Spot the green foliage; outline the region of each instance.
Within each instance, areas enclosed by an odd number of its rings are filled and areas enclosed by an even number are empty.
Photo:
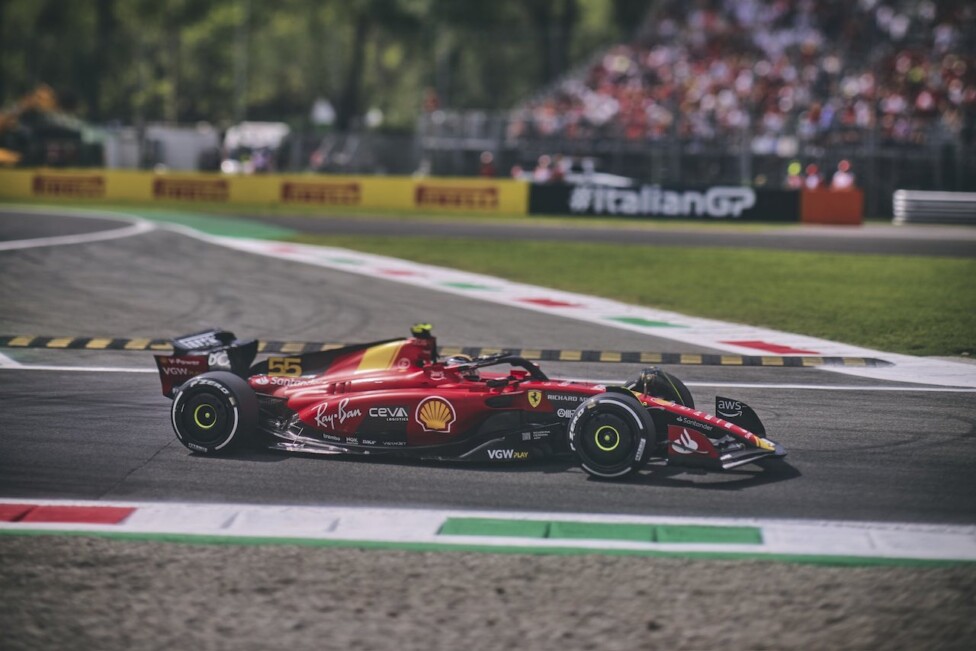
[[[495,243],[478,240],[333,236],[326,237],[298,236],[299,241],[334,245],[503,277],[512,280],[600,296],[692,315],[773,328],[889,351],[918,355],[956,355],[976,352],[976,295],[970,281],[976,274],[976,261],[967,259],[784,252],[760,250],[636,246],[518,241]]]
[[[568,68],[583,62],[597,49],[621,37],[617,14],[628,0],[494,0],[486,3],[457,0],[71,0],[0,0],[0,106],[7,106],[42,82],[53,86],[65,107],[93,120],[194,122],[200,119],[224,124],[244,118],[284,120],[301,125],[317,97],[330,98],[344,125],[374,106],[383,110],[389,127],[410,127],[418,115],[426,88],[435,88],[444,108],[507,109]]]

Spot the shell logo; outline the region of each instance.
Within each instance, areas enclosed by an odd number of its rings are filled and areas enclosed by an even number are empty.
[[[453,406],[447,401],[438,397],[429,397],[420,402],[415,413],[415,418],[427,432],[441,432],[450,433],[452,424],[456,419],[456,414]]]

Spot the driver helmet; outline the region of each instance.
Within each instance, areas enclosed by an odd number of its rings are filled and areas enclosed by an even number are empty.
[[[480,375],[477,368],[470,366],[472,359],[468,356],[464,355],[450,356],[444,361],[445,367],[453,369],[460,375],[467,380],[476,381],[480,380]]]

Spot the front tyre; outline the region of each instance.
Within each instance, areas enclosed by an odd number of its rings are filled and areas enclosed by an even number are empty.
[[[196,376],[184,384],[178,391],[174,399],[171,410],[172,425],[179,441],[190,450],[206,454],[212,454],[235,449],[250,439],[256,428],[258,417],[258,406],[255,394],[246,381],[230,372],[216,371]]]
[[[570,447],[576,452],[583,470],[592,476],[602,479],[622,478],[637,471],[645,465],[656,440],[656,432],[653,423],[644,406],[635,398],[627,394],[613,392],[600,394],[587,399],[575,410],[568,429]]]

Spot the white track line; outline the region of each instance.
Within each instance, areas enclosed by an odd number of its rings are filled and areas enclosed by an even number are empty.
[[[105,216],[81,213],[70,213],[76,217],[106,219],[129,222],[128,226],[121,228],[90,233],[66,236],[57,236],[0,242],[0,251],[18,250],[34,248],[80,244],[117,239],[135,236],[156,230],[156,225],[152,222],[141,218],[109,214]],[[19,209],[15,211],[0,209],[0,214],[7,215],[20,213],[25,211]]]
[[[765,389],[797,390],[850,391],[893,392],[963,393],[976,393],[976,388],[964,388],[920,386],[878,385],[833,385],[770,383],[700,382],[684,381],[685,386],[698,388]],[[571,381],[600,383],[607,385],[624,385],[627,380],[618,379],[568,378],[559,378]]]
[[[902,392],[957,393],[976,393],[976,388],[969,388],[902,386],[869,386],[847,385],[813,385],[789,384],[740,383],[685,382],[688,387],[702,387],[748,389],[784,389],[807,390],[840,391]]]
[[[52,237],[0,242],[0,251],[18,250],[34,248],[80,244],[117,239],[135,236],[155,230],[155,226],[150,222],[140,222],[127,227],[95,233]]]
[[[158,373],[157,369],[147,368],[123,367],[85,367],[53,365],[27,365],[14,362],[12,365],[0,363],[0,370],[35,371],[76,372],[103,373]]]

